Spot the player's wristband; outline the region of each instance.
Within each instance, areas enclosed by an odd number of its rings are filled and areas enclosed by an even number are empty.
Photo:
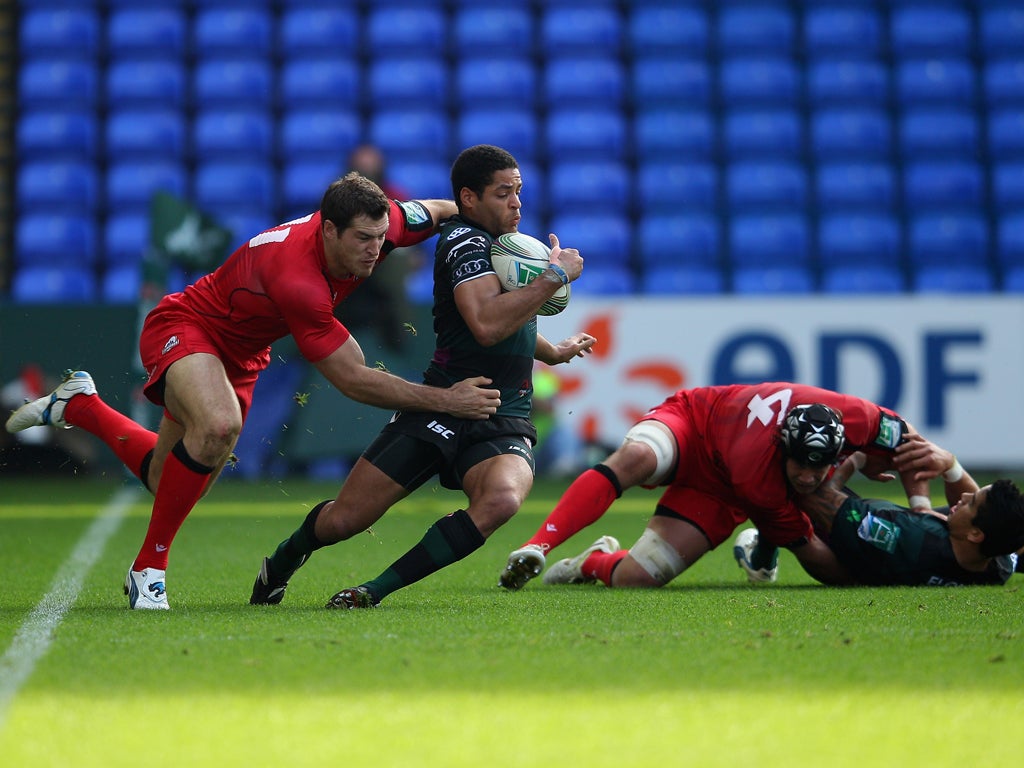
[[[566,271],[558,265],[552,263],[547,266],[558,278],[561,281],[562,285],[567,285],[570,281]]]
[[[920,508],[931,509],[931,499],[922,495],[913,495],[908,498],[912,509],[918,509]]]
[[[964,474],[964,470],[958,460],[954,456],[954,461],[953,465],[950,469],[943,473],[944,480],[949,483],[955,483],[962,479]]]

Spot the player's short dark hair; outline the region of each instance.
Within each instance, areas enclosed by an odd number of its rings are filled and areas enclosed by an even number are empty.
[[[984,539],[979,546],[980,552],[988,558],[1011,553],[1024,547],[1024,497],[1016,485],[1007,478],[993,482],[986,495],[984,503],[978,508],[973,524],[984,533]]]
[[[461,209],[460,192],[465,187],[474,192],[478,198],[483,196],[485,188],[493,182],[494,175],[497,171],[519,168],[518,163],[512,154],[497,146],[482,144],[464,149],[457,157],[451,168],[451,180],[454,199]]]
[[[340,232],[350,226],[354,218],[360,215],[365,215],[373,220],[385,217],[390,209],[388,198],[376,183],[356,172],[351,172],[331,183],[325,192],[321,201],[320,210],[322,219],[332,221]]]

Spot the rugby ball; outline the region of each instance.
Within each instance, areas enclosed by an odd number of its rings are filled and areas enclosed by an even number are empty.
[[[550,261],[550,248],[541,241],[523,233],[513,232],[503,234],[497,237],[491,247],[490,255],[492,266],[501,283],[503,290],[508,291],[516,290],[527,285],[548,268]],[[560,313],[567,307],[571,294],[570,284],[559,288],[553,296],[544,303],[538,311],[538,315],[551,316]]]

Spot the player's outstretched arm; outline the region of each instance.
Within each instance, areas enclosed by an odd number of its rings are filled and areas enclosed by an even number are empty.
[[[535,351],[535,359],[550,365],[569,362],[576,357],[583,357],[591,352],[592,348],[596,342],[596,338],[586,333],[578,333],[554,345],[538,333]]]

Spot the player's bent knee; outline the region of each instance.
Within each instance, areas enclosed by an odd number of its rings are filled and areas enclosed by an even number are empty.
[[[685,559],[666,541],[657,532],[647,528],[630,550],[630,554],[634,561],[657,582],[662,585],[667,584],[686,569]]]
[[[645,445],[653,451],[656,459],[656,469],[640,484],[645,485],[659,485],[674,466],[676,455],[676,447],[673,438],[649,419],[633,425],[626,434],[624,438],[624,445],[630,441]]]

